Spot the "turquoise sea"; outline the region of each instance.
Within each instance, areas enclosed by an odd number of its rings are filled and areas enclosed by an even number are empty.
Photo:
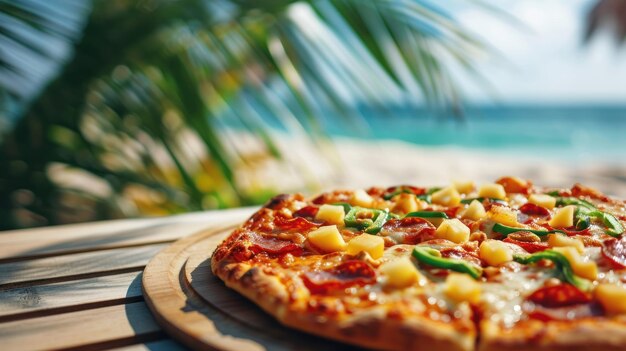
[[[397,139],[426,146],[453,146],[474,149],[480,149],[548,159],[556,159],[568,162],[608,162],[626,166],[626,105],[620,106],[546,106],[508,105],[506,106],[474,106],[466,109],[464,117],[460,120],[450,117],[440,117],[421,109],[392,107],[384,110],[361,109],[365,122],[370,127],[365,131],[359,131],[348,123],[326,123],[327,129],[334,136],[363,137],[374,139]]]

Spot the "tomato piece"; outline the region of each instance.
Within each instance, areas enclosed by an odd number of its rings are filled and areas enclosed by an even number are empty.
[[[591,198],[596,199],[607,202],[610,202],[611,199],[607,196],[599,191],[593,188],[581,185],[582,184],[575,184],[571,189],[572,196],[576,197],[587,196]]]
[[[611,262],[620,268],[626,268],[626,237],[623,237],[619,239],[615,238],[604,241],[602,248],[602,252],[603,256],[607,258]]]
[[[533,253],[546,250],[549,248],[548,244],[543,242],[529,242],[519,241],[508,237],[503,240],[503,242],[511,243],[516,245],[522,248],[528,252]]]
[[[533,302],[538,305],[551,308],[556,307],[562,307],[586,303],[590,302],[591,300],[590,296],[586,294],[571,284],[560,284],[557,285],[540,288],[527,297],[527,300]]]
[[[353,260],[343,263],[329,270],[313,272],[307,272],[302,275],[303,282],[312,294],[324,294],[334,290],[344,289],[356,285],[362,286],[363,285],[372,284],[376,282],[376,274],[373,268],[363,261]]]

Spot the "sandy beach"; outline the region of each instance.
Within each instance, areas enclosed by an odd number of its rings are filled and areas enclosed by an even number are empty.
[[[316,152],[299,143],[283,139],[280,144],[285,152],[286,158],[299,162],[311,173],[306,176],[317,179],[320,189],[366,187],[374,185],[385,186],[402,184],[431,185],[445,185],[452,180],[469,179],[478,183],[492,181],[504,175],[515,175],[532,181],[537,185],[552,187],[569,187],[578,182],[598,189],[607,194],[621,198],[626,198],[626,164],[611,164],[600,162],[590,162],[580,165],[565,161],[543,160],[541,155],[510,155],[496,151],[466,149],[451,147],[426,147],[400,141],[390,140],[377,141],[345,138],[336,138],[329,149],[335,152],[334,163],[338,166],[335,170],[329,161]],[[289,187],[288,177],[277,177],[274,173],[273,180],[279,179],[278,188]]]

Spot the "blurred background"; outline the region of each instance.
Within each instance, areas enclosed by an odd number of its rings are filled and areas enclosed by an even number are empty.
[[[580,181],[613,195],[626,197],[626,54],[621,43],[626,37],[626,0],[521,0],[515,1],[333,0],[0,0],[0,230],[117,218],[151,216],[259,204],[278,192],[312,193],[330,188],[411,183],[436,186],[454,179],[492,180],[502,175],[517,175],[547,186],[569,186]]]

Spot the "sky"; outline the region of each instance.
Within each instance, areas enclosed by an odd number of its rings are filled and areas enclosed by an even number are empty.
[[[496,92],[496,102],[517,103],[615,104],[626,103],[626,50],[617,48],[609,35],[599,35],[588,45],[582,45],[584,17],[594,2],[589,0],[488,0],[487,2],[503,9],[518,19],[521,25],[515,25],[510,21],[475,6],[459,6],[454,15],[465,26],[492,46],[505,58],[482,58],[478,60],[478,69],[490,82]],[[477,88],[470,79],[463,78],[460,82],[469,101],[477,102],[494,101],[483,89]]]

